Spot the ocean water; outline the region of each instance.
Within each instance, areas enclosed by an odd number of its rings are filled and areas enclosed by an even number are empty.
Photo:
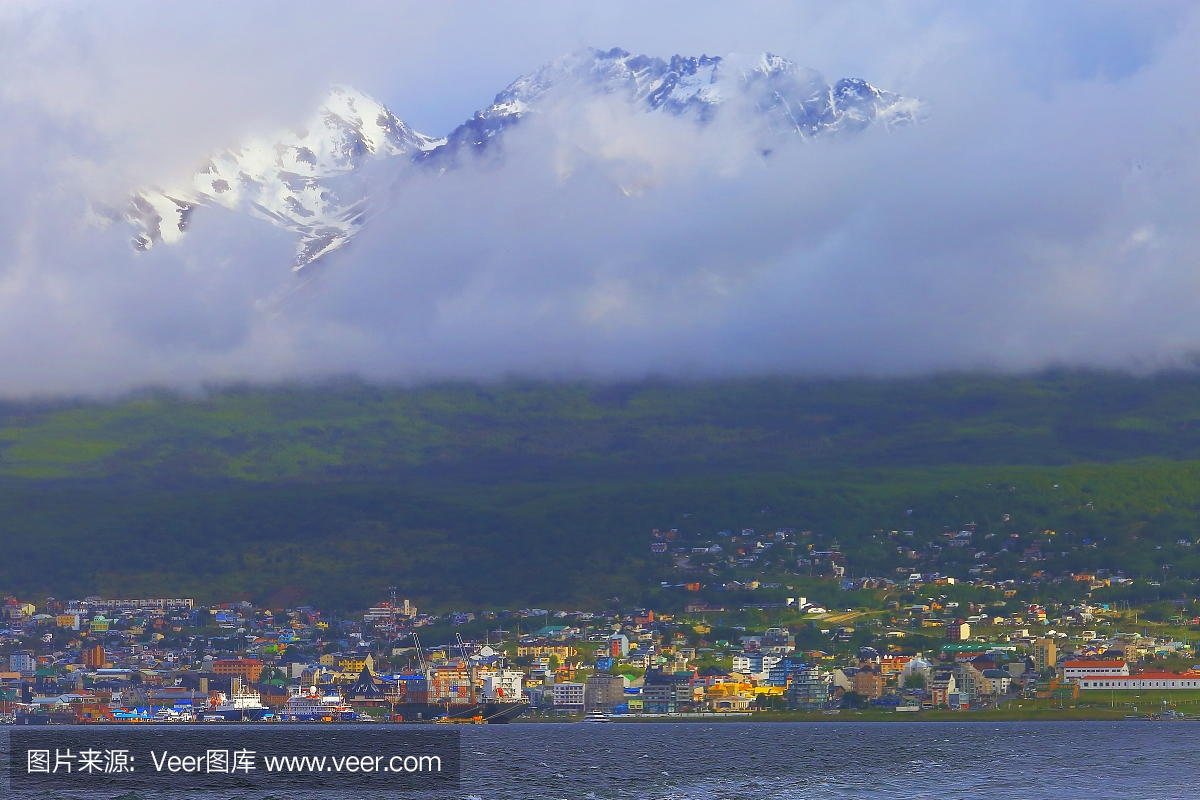
[[[718,723],[513,726],[466,731],[463,736],[463,794],[487,800],[494,798],[700,800],[820,800],[827,798],[970,798],[1013,799],[1116,798],[1126,800],[1200,797],[1197,768],[1200,722],[1056,723]]]
[[[1200,747],[1200,723],[1123,721],[1044,723],[708,723],[515,724],[506,726],[464,726],[460,728],[461,779],[458,786],[416,791],[377,782],[369,786],[341,785],[336,779],[319,786],[301,777],[266,786],[193,789],[148,782],[131,789],[107,784],[102,778],[93,783],[29,788],[0,787],[6,796],[32,800],[105,799],[290,800],[376,800],[405,797],[474,800],[822,800],[826,798],[1021,798],[1109,798],[1131,800],[1197,797],[1197,752]],[[301,729],[278,726],[280,741],[311,743],[314,752],[335,735],[378,749],[400,726],[312,726]],[[181,751],[188,739],[210,735],[191,726],[177,726],[166,734]]]

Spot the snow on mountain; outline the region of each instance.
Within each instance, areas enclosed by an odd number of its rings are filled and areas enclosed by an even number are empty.
[[[361,175],[365,161],[412,154],[438,146],[443,142],[413,131],[381,104],[355,89],[334,88],[309,125],[268,140],[257,140],[213,156],[193,177],[191,186],[168,190],[144,190],[133,197],[126,217],[141,229],[133,244],[146,250],[159,241],[169,244],[181,238],[196,207],[211,204],[245,211],[299,234],[295,265],[298,269],[343,245],[361,226],[366,206],[375,187]]]
[[[891,128],[919,120],[920,102],[877,88],[860,79],[842,79],[830,86],[818,72],[801,68],[787,59],[767,53],[757,58],[673,56],[670,61],[629,53],[616,47],[608,51],[589,49],[561,58],[517,80],[496,96],[494,103],[451,132],[443,145],[421,154],[425,158],[438,158],[464,147],[481,150],[499,133],[532,111],[553,91],[580,91],[622,95],[646,112],[663,112],[679,115],[693,114],[701,124],[710,120],[720,107],[744,99],[770,129],[796,133],[803,137],[861,129],[875,122]]]
[[[818,73],[768,53],[756,58],[673,56],[669,61],[616,49],[605,51],[587,49],[558,59],[511,83],[493,101],[441,140],[414,132],[379,102],[351,88],[334,88],[310,124],[272,139],[257,140],[213,156],[192,178],[191,185],[168,190],[148,189],[135,193],[124,216],[139,229],[133,244],[142,250],[181,239],[197,207],[211,204],[249,212],[299,235],[294,268],[300,269],[345,244],[362,227],[372,195],[384,184],[368,167],[379,162],[443,164],[461,151],[482,151],[506,129],[537,109],[550,95],[583,93],[622,96],[643,112],[689,116],[702,126],[729,105],[775,136],[808,138],[856,131],[877,123],[891,128],[916,122],[920,116],[920,102],[879,89],[860,79],[842,79],[830,86]]]
[[[741,90],[754,101],[756,110],[772,122],[777,129],[793,131],[804,136],[860,130],[875,122],[891,128],[916,123],[921,116],[919,101],[879,89],[863,80],[843,78],[831,86],[815,71],[800,68],[788,60],[765,53],[761,58],[743,66],[734,77]]]

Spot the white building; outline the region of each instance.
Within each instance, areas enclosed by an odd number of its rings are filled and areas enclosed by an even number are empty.
[[[37,660],[32,653],[24,651],[19,651],[12,653],[9,657],[9,670],[13,672],[32,673],[36,671],[37,667]]]
[[[585,683],[555,683],[552,688],[553,704],[555,708],[575,712],[583,712],[585,699]]]
[[[1133,675],[1085,675],[1078,679],[1080,688],[1088,690],[1166,689],[1200,689],[1200,672],[1192,671],[1181,673],[1164,672],[1146,672]]]
[[[732,655],[732,671],[744,674],[754,674],[762,672],[764,668],[764,654],[759,651],[752,651],[748,652],[739,652]]]
[[[306,670],[315,670],[319,672],[321,665],[306,664],[302,662],[292,662],[288,664],[287,675],[289,679],[302,678]],[[205,666],[211,668],[211,662]]]
[[[1075,682],[1082,678],[1089,676],[1101,676],[1110,677],[1117,676],[1126,677],[1130,675],[1128,664],[1124,661],[1080,660],[1065,661],[1063,666],[1064,680],[1068,682]]]
[[[129,610],[191,610],[194,606],[194,600],[190,598],[115,599],[105,599],[97,597],[89,597],[81,601],[68,601],[69,606],[92,610],[110,610],[114,611]]]
[[[987,694],[996,695],[1002,695],[1007,694],[1011,686],[1012,676],[1006,670],[994,669],[982,670],[983,679],[986,685]]]

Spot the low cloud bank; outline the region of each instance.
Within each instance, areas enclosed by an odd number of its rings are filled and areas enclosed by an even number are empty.
[[[566,93],[507,133],[501,147],[443,173],[417,169],[401,173],[357,239],[306,274],[290,272],[293,242],[285,231],[217,208],[200,209],[181,244],[140,254],[129,247],[130,228],[89,224],[89,207],[151,180],[186,173],[202,155],[256,125],[276,125],[310,98],[297,79],[267,112],[239,101],[190,137],[146,134],[146,109],[94,107],[82,99],[90,69],[128,67],[69,18],[11,12],[0,24],[10,78],[0,80],[0,394],[119,391],[148,384],[194,387],[209,381],[299,378],[352,373],[389,381],[506,375],[632,377],[648,373],[705,376],[772,372],[895,375],[951,368],[1026,370],[1062,363],[1142,370],[1189,364],[1200,343],[1200,108],[1190,96],[1200,77],[1193,44],[1200,34],[1192,5],[1157,5],[1134,24],[1119,12],[1080,11],[1093,32],[1085,41],[1067,35],[1075,23],[1016,5],[1002,15],[969,16],[952,6],[876,22],[899,32],[870,62],[883,74],[854,75],[926,102],[929,116],[919,127],[781,144],[764,157],[759,132],[731,113],[702,128],[685,118],[640,114],[611,99]],[[38,40],[79,36],[75,65],[42,66]],[[347,74],[304,73],[315,98],[324,79],[362,83],[383,65],[351,64]],[[879,48],[881,33],[868,22],[843,48]],[[813,24],[845,32],[847,12],[830,12]],[[782,52],[835,78],[843,75],[799,52]],[[210,52],[216,80],[233,81]],[[414,113],[382,97],[405,120]],[[490,76],[497,90],[515,75]]]

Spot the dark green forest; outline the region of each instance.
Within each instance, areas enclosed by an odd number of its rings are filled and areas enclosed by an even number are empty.
[[[896,549],[914,549],[972,522],[980,542],[1036,542],[1054,557],[1039,565],[1052,571],[1106,568],[1145,578],[1199,579],[1200,497],[1200,374],[1142,376],[1060,371],[1035,376],[949,375],[907,380],[808,380],[781,378],[686,382],[441,384],[408,389],[359,383],[219,388],[194,397],[151,392],[110,402],[44,401],[0,405],[0,590],[27,596],[184,595],[207,601],[235,599],[353,609],[377,602],[391,584],[426,607],[596,606],[618,596],[624,604],[647,601],[672,574],[670,558],[650,554],[651,528],[678,528],[680,543],[707,542],[720,530],[795,528],[817,545],[836,543],[847,558],[847,575],[889,575],[912,558]],[[992,561],[997,577],[1022,571],[1015,553]],[[972,566],[945,552],[937,568],[952,574]]]

